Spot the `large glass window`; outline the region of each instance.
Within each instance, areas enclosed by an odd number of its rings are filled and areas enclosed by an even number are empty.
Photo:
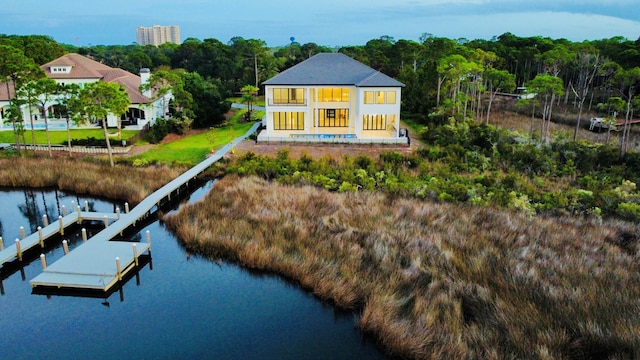
[[[318,102],[348,102],[350,97],[350,93],[348,88],[319,88],[317,92],[318,92]]]
[[[363,116],[363,130],[387,130],[388,123],[390,127],[395,123],[396,117],[395,115],[375,114],[367,114]]]
[[[364,104],[396,104],[396,91],[364,91]]]
[[[387,91],[386,94],[386,103],[389,104],[396,104],[396,92],[394,91]]]
[[[300,88],[274,88],[272,94],[273,104],[305,104],[304,93],[304,89]]]
[[[367,104],[373,104],[374,102],[374,92],[372,91],[365,91],[364,94],[364,103]]]
[[[349,109],[320,109],[318,113],[318,127],[349,127],[348,119],[349,120]]]
[[[274,130],[304,130],[304,112],[275,112],[273,115],[274,126]]]
[[[386,130],[386,115],[377,114],[371,115],[363,115],[363,130]]]

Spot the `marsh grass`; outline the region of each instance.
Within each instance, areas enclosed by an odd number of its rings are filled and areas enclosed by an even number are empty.
[[[120,165],[112,168],[107,164],[72,158],[58,158],[54,160],[47,157],[30,156],[32,157],[8,157],[0,158],[0,187],[26,187],[35,188],[52,187],[77,193],[125,200],[134,205],[141,201],[149,194],[178,176],[185,168],[162,166],[151,166],[142,168]]]
[[[224,258],[252,268],[279,273],[298,282],[321,298],[334,302],[338,307],[361,309],[360,327],[365,332],[374,334],[390,354],[410,358],[492,358],[496,359],[515,358],[637,358],[640,354],[640,301],[638,225],[616,221],[561,217],[535,217],[491,208],[420,201],[365,191],[342,193],[330,192],[309,186],[289,186],[270,183],[255,177],[242,178],[227,176],[218,183],[206,198],[164,218],[166,224],[189,250],[215,258]]]

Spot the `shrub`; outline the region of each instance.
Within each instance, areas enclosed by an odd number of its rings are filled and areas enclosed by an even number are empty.
[[[155,144],[159,143],[167,135],[171,132],[172,126],[168,120],[163,118],[158,118],[155,123],[144,136],[144,139],[150,143]]]
[[[634,221],[636,220],[640,220],[640,204],[624,202],[622,202],[617,205],[616,213],[623,218]]]
[[[105,139],[98,139],[94,137],[87,137],[89,138],[77,139],[72,139],[71,142],[72,146],[102,147],[106,147],[106,143]],[[110,146],[122,146],[122,140],[116,139],[109,139]],[[66,140],[60,143],[65,146],[68,145]]]

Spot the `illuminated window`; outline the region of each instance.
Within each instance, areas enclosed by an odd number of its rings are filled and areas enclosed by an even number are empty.
[[[387,91],[386,94],[386,103],[389,104],[396,104],[396,92],[394,91]]]
[[[396,99],[396,91],[364,91],[364,104],[395,104],[397,100]]]
[[[319,116],[318,123],[318,127],[348,127],[349,111],[348,109],[320,109],[318,116]]]
[[[272,94],[273,104],[305,104],[304,93],[304,89],[300,88],[274,88]]]
[[[318,102],[348,102],[350,97],[350,93],[348,88],[318,88]]]
[[[387,116],[380,114],[375,114],[371,115],[363,115],[363,130],[386,130],[386,120]]]
[[[304,130],[304,112],[275,112],[273,115],[274,126],[274,130]]]
[[[364,99],[364,103],[367,104],[373,104],[374,102],[374,92],[372,91],[365,91],[364,94],[365,94]]]
[[[390,126],[393,128],[393,124],[395,124],[396,119],[396,115],[374,114],[367,114],[363,116],[363,130],[387,130],[387,127]]]

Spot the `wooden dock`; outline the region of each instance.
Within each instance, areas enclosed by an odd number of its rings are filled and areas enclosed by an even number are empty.
[[[131,272],[137,268],[139,255],[151,251],[149,236],[147,232],[147,243],[118,241],[110,241],[130,227],[135,227],[137,222],[146,218],[161,206],[162,202],[171,201],[172,197],[178,197],[182,189],[213,164],[219,160],[241,141],[256,131],[261,123],[257,122],[246,134],[238,138],[192,168],[188,170],[147,197],[131,210],[121,214],[117,213],[117,220],[50,266],[46,266],[41,274],[32,279],[30,283],[33,288],[76,289],[96,290],[106,292],[116,285]],[[70,222],[79,221],[78,216],[88,220],[89,214],[76,212],[76,218],[68,217]],[[17,249],[8,249],[7,257],[17,254]],[[106,214],[97,214],[95,218],[101,219]],[[21,245],[27,245],[26,239],[21,241]],[[36,244],[40,243],[38,234]],[[47,259],[43,259],[44,267]],[[35,241],[29,239],[29,244]]]
[[[130,272],[135,269],[138,263],[138,258],[142,253],[150,251],[150,244],[135,242],[111,241],[88,241],[43,270],[44,271],[29,282],[34,287],[41,286],[55,288],[69,288],[107,291]]]
[[[55,236],[64,235],[64,231],[70,226],[86,221],[103,221],[112,222],[118,220],[118,215],[114,213],[82,212],[73,212],[44,227],[41,227],[39,231],[28,236],[23,239],[18,239],[11,245],[0,251],[0,267],[6,263],[22,259],[23,254],[28,252],[35,248],[44,248],[47,241]]]

